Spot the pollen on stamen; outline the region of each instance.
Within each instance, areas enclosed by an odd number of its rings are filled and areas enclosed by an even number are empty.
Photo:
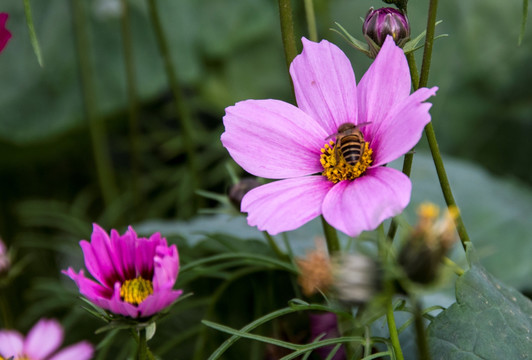
[[[139,276],[137,278],[130,280],[126,280],[122,285],[120,289],[120,296],[124,301],[134,305],[138,305],[144,301],[149,295],[153,294],[153,286],[152,282],[143,278]]]
[[[372,162],[372,155],[373,151],[369,147],[368,141],[364,143],[365,149],[363,155],[354,166],[347,163],[342,155],[340,154],[337,160],[336,151],[334,150],[335,142],[331,140],[330,142],[325,144],[321,150],[320,161],[324,169],[322,175],[327,177],[328,180],[337,183],[343,180],[353,180],[363,175]]]

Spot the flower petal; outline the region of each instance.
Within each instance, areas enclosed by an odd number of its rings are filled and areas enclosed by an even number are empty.
[[[68,347],[62,350],[48,360],[73,360],[71,359],[80,360],[89,360],[92,358],[94,351],[94,347],[90,343],[86,341],[82,341]]]
[[[0,13],[0,52],[2,51],[11,37],[12,36],[8,29],[5,26],[6,23],[9,15],[6,13]]]
[[[86,297],[91,301],[95,303],[97,299],[102,298],[109,299],[112,294],[112,290],[101,285],[93,280],[89,279],[84,276],[84,272],[85,271],[81,270],[78,275],[71,267],[66,271],[62,271],[65,275],[69,276],[73,280],[74,280],[79,289],[80,293]]]
[[[306,223],[321,214],[321,205],[325,196],[333,184],[322,176],[310,176],[306,177],[282,180],[270,183],[251,190],[243,197],[241,210],[248,213],[248,224],[252,226],[257,226],[259,230],[264,230],[273,235],[286,231],[293,230]]]
[[[136,277],[135,258],[135,254],[137,235],[130,226],[125,234],[121,236],[114,228],[110,232],[110,236],[113,252],[113,253],[121,255],[117,258],[118,264],[116,267],[123,280],[133,279]]]
[[[44,360],[60,346],[63,340],[64,334],[61,324],[57,321],[52,319],[41,319],[29,332],[24,342],[24,353],[30,358],[34,360]]]
[[[336,133],[339,125],[348,122],[357,124],[357,108],[356,81],[352,66],[346,55],[335,45],[325,40],[316,43],[303,38],[302,40],[304,49],[300,55],[296,56],[290,67],[290,73],[293,81],[298,107],[319,122],[329,135]]]
[[[434,87],[430,89],[426,88],[419,89],[402,102],[400,106],[391,111],[390,116],[381,127],[375,128],[376,132],[372,134],[371,148],[374,152],[373,167],[388,163],[403,155],[412,149],[420,141],[424,127],[430,122],[431,118],[429,111],[432,104],[423,102],[431,96],[434,96],[438,88]]]
[[[309,116],[293,105],[277,100],[246,100],[227,108],[224,120],[225,131],[221,137],[221,141],[235,161],[248,172],[254,175],[267,178],[278,179],[309,175],[323,170],[320,161],[320,151],[324,144],[328,133]]]
[[[8,330],[0,330],[0,355],[7,359],[21,355],[23,351],[23,343],[24,339],[22,335],[16,331]]]
[[[400,103],[407,98],[410,92],[411,84],[410,74],[406,58],[402,49],[396,46],[391,36],[387,37],[375,60],[362,78],[357,89],[359,123],[369,122],[372,123],[364,127],[364,134],[367,140],[372,140],[370,134],[377,132],[377,130],[386,119],[390,111],[396,104]]]
[[[334,227],[352,237],[356,237],[363,231],[375,230],[384,220],[402,212],[409,202],[411,191],[411,183],[408,177],[396,169],[384,167],[370,169],[361,177],[353,181],[342,181],[334,186],[324,199],[323,208],[323,215],[326,221]]]
[[[106,301],[106,305],[102,307],[107,309],[116,314],[127,316],[134,318],[137,318],[139,314],[138,308],[134,305],[131,304],[124,301],[120,298],[120,284],[116,283],[114,287],[114,291],[112,297]]]
[[[139,306],[140,316],[143,317],[148,317],[157,313],[171,305],[181,295],[183,291],[181,290],[173,291],[175,290],[164,290],[153,294],[147,297]]]
[[[171,289],[174,285],[176,281],[179,269],[179,257],[176,245],[175,244],[169,247],[164,245],[157,246],[154,261],[155,266],[154,269],[153,284],[155,292],[164,289]]]

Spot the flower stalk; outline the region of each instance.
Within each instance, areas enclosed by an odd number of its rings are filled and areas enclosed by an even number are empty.
[[[91,57],[89,39],[87,33],[88,26],[84,11],[84,6],[80,0],[74,0],[72,3],[73,21],[78,60],[79,64],[83,98],[86,116],[89,124],[89,129],[92,146],[93,155],[96,167],[99,184],[105,205],[109,206],[117,196],[117,189],[112,165],[106,140],[106,132],[105,125],[100,116],[97,115],[96,106],[96,94],[94,80],[94,76],[90,61]]]
[[[133,45],[131,34],[131,26],[128,2],[127,0],[121,0],[122,11],[121,22],[121,30],[123,42],[124,61],[125,65],[127,91],[128,95],[129,129],[131,156],[130,164],[131,168],[131,186],[133,194],[134,204],[139,206],[140,202],[138,188],[138,184],[140,143],[139,139],[138,100],[136,84]]]
[[[148,360],[148,354],[147,337],[146,328],[144,327],[139,330],[138,349],[137,360]]]
[[[305,0],[304,2],[305,6],[305,10],[308,29],[309,39],[312,41],[316,42],[318,41],[318,37],[316,21],[314,8],[313,4],[313,0]]]
[[[329,254],[332,255],[339,252],[341,248],[340,249],[340,244],[338,236],[336,229],[329,224],[322,215],[321,217],[322,225],[326,241]]]
[[[294,30],[294,26],[292,14],[291,1],[289,0],[278,0],[281,30],[283,44],[287,66],[288,69],[292,61],[297,55],[297,51]]]

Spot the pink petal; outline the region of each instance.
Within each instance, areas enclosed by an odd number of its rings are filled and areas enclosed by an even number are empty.
[[[91,236],[91,241],[90,245],[92,249],[92,256],[94,257],[93,261],[97,263],[99,268],[100,273],[103,278],[103,283],[111,287],[117,281],[122,281],[124,280],[120,275],[116,268],[120,266],[119,255],[114,253],[110,238],[106,231],[102,229],[99,225],[93,223],[93,232]],[[83,248],[85,254],[87,246]],[[87,256],[85,256],[85,261],[87,265]],[[88,270],[92,273],[91,269],[89,267]],[[90,250],[88,254],[91,254]]]
[[[395,108],[390,114],[390,117],[385,120],[385,124],[377,129],[372,136],[371,147],[374,152],[374,156],[373,167],[388,163],[403,155],[412,149],[419,141],[422,135],[424,127],[430,122],[431,118],[429,111],[432,104],[422,102],[436,94],[437,86],[430,89],[426,88],[419,89],[402,102],[400,106]]]
[[[12,35],[9,31],[5,26],[6,23],[9,15],[6,13],[0,13],[0,52],[4,49]]]
[[[114,254],[121,254],[118,258],[119,264],[117,268],[123,280],[132,279],[136,277],[135,258],[136,240],[137,236],[133,229],[130,226],[122,237],[116,230],[112,229],[110,233],[111,241]]]
[[[179,269],[179,258],[176,245],[175,244],[169,247],[163,245],[159,245],[156,250],[156,254],[154,259],[155,269],[154,268],[153,284],[155,292],[162,289],[171,289],[174,285],[176,281]]]
[[[175,290],[164,290],[155,293],[147,297],[139,306],[140,316],[143,317],[148,317],[153,315],[157,313],[171,305],[181,295],[183,291],[181,290],[173,291]]]
[[[72,268],[68,268],[68,271],[61,271],[73,280],[74,280],[79,289],[80,293],[89,299],[90,301],[95,302],[98,298],[102,298],[109,299],[112,294],[112,290],[101,285],[92,280],[85,277],[82,269],[79,274],[75,272]]]
[[[350,62],[346,55],[335,45],[325,40],[316,43],[303,38],[303,52],[295,58],[290,67],[290,73],[293,81],[298,107],[315,119],[326,131],[328,135],[336,133],[339,125],[347,122],[358,123],[357,114],[357,101],[355,76]]]
[[[385,41],[375,60],[362,78],[358,86],[358,107],[359,123],[366,122],[371,122],[371,124],[364,127],[364,134],[367,140],[372,140],[371,134],[378,132],[378,128],[383,124],[393,107],[400,103],[409,96],[411,85],[410,74],[406,58],[402,49],[396,46],[391,36],[388,36]]]
[[[136,253],[136,268],[137,276],[140,276],[145,279],[150,280],[153,278],[154,270],[154,264],[155,250],[158,245],[158,241],[154,241],[150,238],[151,239],[142,238],[138,238],[137,242]],[[157,233],[159,237],[160,239],[160,234]]]
[[[89,343],[85,341],[74,344],[71,346],[67,347],[59,352],[48,360],[90,360],[94,353],[94,347]]]
[[[44,360],[60,346],[63,340],[64,335],[63,330],[59,322],[55,320],[41,319],[29,332],[24,342],[24,353],[34,360]]]
[[[278,179],[309,175],[323,170],[320,162],[320,150],[324,145],[328,132],[318,125],[315,120],[293,105],[277,100],[246,100],[227,108],[224,118],[225,131],[220,138],[234,160],[249,173],[266,178]]]
[[[334,186],[324,199],[323,206],[323,215],[326,221],[334,227],[352,237],[356,237],[363,231],[374,230],[386,219],[399,214],[409,203],[411,191],[411,183],[409,178],[398,170],[385,167],[380,167],[367,170],[363,176],[352,181],[342,181]]]
[[[0,355],[7,359],[13,356],[17,356],[22,354],[23,350],[23,343],[24,339],[22,335],[16,331],[8,330],[0,330]]]
[[[252,226],[257,226],[259,230],[264,230],[273,235],[286,231],[293,230],[301,226],[321,214],[321,205],[325,195],[334,184],[322,176],[310,176],[306,177],[289,179],[273,182],[253,189],[244,196],[242,203],[241,210],[248,213],[248,224]]]

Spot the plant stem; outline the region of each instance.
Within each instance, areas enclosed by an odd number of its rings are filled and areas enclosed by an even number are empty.
[[[313,4],[313,0],[306,0],[304,1],[305,7],[306,17],[308,29],[309,37],[310,40],[316,42],[318,41],[318,37],[316,21],[314,8]]]
[[[334,228],[325,220],[323,216],[321,216],[322,225],[327,244],[329,255],[332,255],[340,251],[340,245],[338,235],[336,229]]]
[[[138,101],[136,85],[133,45],[131,34],[131,27],[128,4],[128,0],[121,0],[122,9],[121,24],[121,30],[124,48],[124,60],[125,64],[127,88],[129,105],[129,126],[130,148],[131,184],[135,209],[140,203],[138,188],[139,160],[139,140]]]
[[[393,306],[392,302],[393,298],[391,292],[387,301],[386,310],[386,317],[390,335],[390,338],[395,355],[397,360],[404,360],[402,350],[400,344],[397,330],[394,315]]]
[[[167,77],[173,95],[180,127],[181,127],[183,143],[187,157],[193,189],[191,193],[195,193],[195,190],[201,188],[198,175],[196,158],[193,144],[194,134],[189,108],[183,98],[178,80],[176,71],[171,56],[166,37],[164,33],[162,25],[157,7],[156,0],[147,0],[150,18],[152,23],[160,52],[164,62]]]
[[[7,299],[7,293],[6,288],[1,288],[0,299],[0,312],[2,316],[3,321],[2,322],[2,328],[5,329],[10,329],[12,326],[12,322],[11,313],[9,310]]]
[[[81,0],[72,0],[73,21],[78,60],[79,64],[84,106],[89,125],[89,129],[93,153],[99,184],[104,202],[106,206],[110,205],[116,197],[117,191],[113,169],[106,140],[106,131],[105,126],[102,120],[97,114],[96,108],[95,87],[91,63],[90,43],[87,34],[88,25],[84,13],[84,6]]]
[[[286,60],[287,68],[289,68],[291,63],[297,54],[297,50],[294,32],[294,27],[292,15],[291,0],[278,0],[279,7],[280,19],[281,31]]]
[[[423,317],[420,304],[418,300],[412,300],[414,307],[414,322],[416,331],[418,352],[418,356],[419,360],[430,360],[431,358],[429,351],[425,328],[423,320]]]
[[[137,360],[147,360],[148,358],[148,353],[146,328],[144,327],[139,330],[138,352],[137,356]]]
[[[272,249],[276,254],[279,258],[280,260],[284,260],[288,261],[289,257],[280,249],[275,240],[272,236],[265,231],[263,231],[263,233],[267,241]]]

